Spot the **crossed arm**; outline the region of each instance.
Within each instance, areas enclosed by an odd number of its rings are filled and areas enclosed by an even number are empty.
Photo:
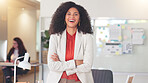
[[[53,71],[58,71],[56,72],[61,71],[66,71],[67,75],[69,75],[73,74],[77,72],[87,72],[91,71],[92,64],[93,60],[93,40],[91,36],[88,36],[88,39],[87,37],[85,41],[86,41],[85,45],[86,44],[84,52],[84,56],[83,60],[74,60],[64,61],[60,61],[60,60],[57,54],[56,53],[57,49],[57,45],[56,41],[57,41],[55,37],[51,35],[50,40],[49,48],[48,57],[48,65],[49,69]]]
[[[51,59],[54,61],[60,61],[59,57],[58,56],[55,52],[52,56],[51,54]],[[74,60],[75,62],[76,67],[77,66],[83,64],[83,60]]]

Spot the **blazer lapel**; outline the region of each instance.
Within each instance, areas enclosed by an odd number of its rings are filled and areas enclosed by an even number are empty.
[[[63,58],[62,60],[65,61],[65,57],[66,47],[66,29],[65,29],[62,34],[61,39],[61,44],[60,42],[61,47],[61,51]]]
[[[77,31],[75,39],[75,43],[74,54],[74,58],[75,60],[78,56],[79,49],[81,44],[82,34],[83,33],[79,33],[77,29]]]

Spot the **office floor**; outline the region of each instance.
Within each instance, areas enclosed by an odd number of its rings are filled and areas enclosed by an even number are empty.
[[[18,78],[19,83],[20,82],[24,82],[24,81],[32,83],[34,83],[34,68],[32,66],[32,68],[27,74],[23,75],[19,75]],[[0,83],[3,83],[3,73],[0,67]],[[38,80],[39,74],[39,67],[37,67],[36,70],[36,80]]]

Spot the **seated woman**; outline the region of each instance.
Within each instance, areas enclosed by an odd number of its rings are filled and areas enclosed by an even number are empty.
[[[7,56],[7,61],[5,62],[10,62],[14,63],[15,59],[18,57],[24,56],[27,51],[25,48],[23,43],[21,39],[17,37],[13,39],[13,45],[9,52]],[[12,66],[3,66],[2,68],[6,81],[6,83],[14,83],[11,81],[11,77],[14,76],[14,67]],[[22,68],[18,68],[18,66],[16,72],[17,75],[20,74],[24,74],[28,72],[28,70],[23,70]],[[16,62],[18,63],[22,61],[23,61],[24,58],[20,59]],[[30,63],[30,58],[29,61]],[[17,80],[17,76],[16,77]]]

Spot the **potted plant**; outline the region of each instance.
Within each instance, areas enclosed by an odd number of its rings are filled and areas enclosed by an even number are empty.
[[[47,64],[47,57],[49,45],[49,41],[50,37],[48,30],[45,30],[45,31],[41,37],[41,40],[42,44],[41,42],[42,46],[42,60],[44,64]],[[44,50],[43,51],[43,49],[44,49]]]
[[[47,49],[48,51],[49,46],[49,42],[50,36],[48,30],[45,30],[44,34],[41,38],[42,44],[43,42],[43,47]]]

